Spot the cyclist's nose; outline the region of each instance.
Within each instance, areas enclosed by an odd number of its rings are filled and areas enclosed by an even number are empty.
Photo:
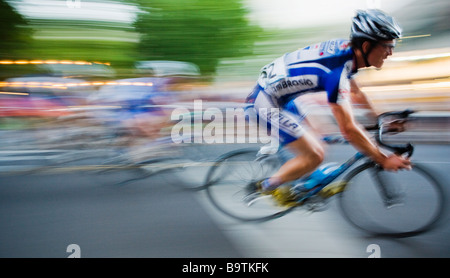
[[[391,56],[393,53],[393,48],[392,47],[388,47],[387,50],[387,54],[388,52],[387,56]]]

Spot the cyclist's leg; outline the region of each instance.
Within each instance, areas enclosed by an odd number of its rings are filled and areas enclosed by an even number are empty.
[[[278,184],[282,184],[293,181],[311,172],[320,165],[324,158],[324,149],[319,141],[313,135],[308,132],[304,132],[303,136],[285,146],[294,154],[294,157],[286,162],[281,167],[270,179],[278,180]]]
[[[270,126],[271,130],[277,129],[278,139],[282,145],[285,145],[294,154],[294,158],[289,160],[272,176],[262,181],[263,190],[269,191],[287,182],[293,181],[310,172],[320,165],[323,160],[324,154],[324,150],[319,140],[303,128],[301,124],[305,116],[295,109],[280,109],[276,112],[271,111],[269,114],[268,109],[279,108],[274,100],[261,90],[256,94],[254,94],[254,108],[260,119],[260,123],[265,122]]]
[[[286,112],[296,116],[298,124],[301,124],[304,130],[302,134],[290,139],[291,142],[285,142],[286,148],[295,156],[285,164],[274,176],[279,176],[282,183],[293,181],[307,174],[317,168],[323,160],[324,154],[324,148],[322,144],[318,139],[318,132],[312,125],[304,111],[307,109],[308,105],[302,103],[301,96],[286,103],[283,107]],[[307,125],[310,129],[304,129]]]

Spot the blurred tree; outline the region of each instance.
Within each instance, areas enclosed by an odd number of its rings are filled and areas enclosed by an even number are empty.
[[[0,60],[13,60],[26,59],[30,49],[30,43],[32,40],[32,29],[29,25],[26,19],[11,6],[10,1],[0,0]],[[0,80],[16,75],[21,75],[30,72],[29,66],[9,65],[4,65],[0,64]]]
[[[1,26],[0,31],[0,36],[1,40],[0,47],[0,59],[14,59],[18,58],[19,52],[27,47],[28,43],[31,38],[31,28],[27,28],[27,22],[8,2],[4,0],[0,0],[0,22]]]
[[[143,12],[139,14],[135,23],[136,30],[142,35],[139,47],[141,59],[146,60],[174,60],[192,62],[198,65],[204,75],[213,75],[221,58],[239,57],[252,54],[253,45],[260,32],[260,27],[251,25],[246,17],[247,12],[240,0],[135,0]]]
[[[8,2],[4,0],[0,0],[0,23],[2,27],[0,30],[0,36],[1,40],[0,47],[0,59],[15,59],[18,54],[21,50],[25,49],[28,43],[31,38],[31,28],[28,29],[27,22]]]

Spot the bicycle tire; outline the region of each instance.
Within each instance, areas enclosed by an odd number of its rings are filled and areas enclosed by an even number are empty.
[[[178,157],[171,157],[157,157],[137,162],[133,162],[129,161],[112,163],[114,161],[109,161],[109,163],[96,171],[96,176],[103,179],[106,177],[106,174],[121,173],[120,177],[115,178],[114,181],[108,182],[110,184],[122,186],[145,180],[157,175],[170,175],[169,183],[177,186],[183,189],[196,191],[201,190],[204,186],[203,169],[204,167],[202,163]]]
[[[230,217],[240,221],[245,221],[260,222],[274,219],[282,216],[291,211],[295,207],[285,207],[277,206],[271,196],[267,195],[254,201],[252,205],[248,205],[243,199],[248,196],[247,188],[250,184],[269,176],[281,165],[276,155],[269,155],[256,160],[259,148],[250,148],[232,151],[225,154],[215,161],[208,171],[205,184],[207,196],[213,205],[221,212]]]
[[[188,190],[200,190],[204,187],[204,183],[206,172],[206,163],[197,157],[191,158],[185,151],[183,147],[177,146],[174,147],[166,145],[162,145],[156,149],[157,153],[153,153],[153,149],[149,150],[144,148],[140,151],[128,152],[126,149],[102,161],[94,175],[102,179],[106,178],[107,174],[113,174],[121,171],[121,175],[113,181],[106,183],[110,184],[124,186],[136,182],[143,181],[156,175],[161,175],[165,174],[170,175],[169,183]]]
[[[148,161],[139,163],[137,170],[141,172],[142,177],[137,177],[136,180],[149,177],[158,174],[167,174],[171,176],[172,183],[184,189],[196,191],[204,189],[205,171],[204,169],[206,162],[200,162],[191,160],[191,159],[179,157],[162,157],[154,161]]]
[[[431,171],[421,164],[414,163],[411,171],[388,172],[383,170],[372,162],[367,162],[352,170],[344,179],[346,186],[340,197],[340,205],[344,218],[355,227],[370,234],[381,236],[400,237],[410,237],[426,232],[436,227],[444,212],[446,200],[442,185],[431,173]],[[399,206],[388,207],[378,185],[381,181],[385,185],[381,188],[388,188],[394,195],[401,196],[401,202]]]

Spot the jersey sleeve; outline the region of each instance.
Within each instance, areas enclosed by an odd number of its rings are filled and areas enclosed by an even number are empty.
[[[347,61],[344,65],[333,70],[329,75],[326,82],[325,87],[327,93],[329,103],[335,103],[339,104],[343,102],[348,102],[350,95],[350,87],[351,65],[352,61]]]

